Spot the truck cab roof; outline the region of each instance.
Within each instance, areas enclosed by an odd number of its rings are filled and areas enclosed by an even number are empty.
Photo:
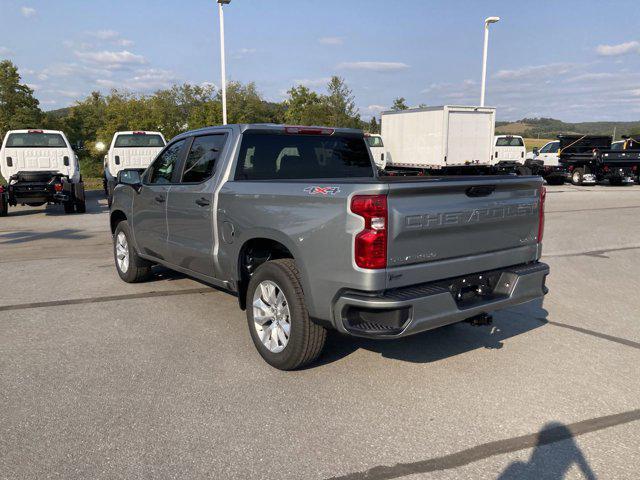
[[[364,135],[363,131],[359,129],[345,128],[339,128],[320,126],[303,126],[279,124],[267,123],[245,123],[241,124],[232,124],[204,127],[200,129],[193,130],[177,135],[173,140],[191,136],[217,132],[232,129],[239,133],[243,133],[248,130],[261,130],[269,132],[273,132],[295,134],[309,134],[326,135],[335,134],[358,135]]]

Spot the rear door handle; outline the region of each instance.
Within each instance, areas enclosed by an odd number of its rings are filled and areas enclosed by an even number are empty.
[[[155,197],[155,201],[159,203],[164,203],[165,201],[165,197],[161,195],[159,195]]]
[[[207,199],[203,197],[195,201],[196,204],[202,207],[209,206],[210,204],[210,203]]]

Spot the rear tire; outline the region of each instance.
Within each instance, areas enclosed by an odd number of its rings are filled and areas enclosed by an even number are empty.
[[[75,209],[75,203],[72,199],[71,201],[64,202],[63,207],[64,205],[64,212],[65,214],[69,214],[74,213]]]
[[[8,215],[8,204],[5,197],[2,195],[0,195],[0,217],[4,217]]]
[[[572,173],[571,180],[573,185],[579,186],[583,184],[583,180],[584,170],[581,168],[575,168]]]
[[[609,180],[609,184],[612,186],[623,186],[624,184],[624,182],[622,178],[620,177],[610,177]]]
[[[562,177],[552,176],[554,177],[549,177],[545,179],[548,185],[562,185],[564,184],[564,180]]]
[[[326,330],[312,321],[309,316],[300,280],[300,274],[293,259],[280,259],[263,263],[256,271],[249,282],[246,299],[246,312],[249,329],[253,342],[263,359],[272,366],[281,370],[294,370],[305,366],[317,359],[323,349],[326,339]]]
[[[84,200],[78,200],[80,201],[76,201],[75,206],[76,212],[80,214],[86,213],[86,201]]]
[[[116,228],[113,237],[113,244],[114,260],[118,274],[122,280],[128,283],[136,283],[144,281],[151,277],[151,263],[141,258],[135,250],[131,241],[132,236],[130,230],[126,221],[121,221]]]
[[[528,176],[532,175],[532,171],[529,167],[523,166],[518,166],[516,169],[516,174],[520,176]]]

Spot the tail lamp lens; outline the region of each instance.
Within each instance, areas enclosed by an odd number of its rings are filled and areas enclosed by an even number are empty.
[[[63,189],[63,185],[61,183],[58,183],[54,184],[54,190],[57,192],[61,192]]]
[[[539,216],[538,239],[538,243],[541,243],[543,238],[544,230],[545,216],[544,212],[546,196],[546,187],[541,186],[540,190],[539,207]]]
[[[387,262],[387,224],[388,220],[387,199],[386,195],[357,195],[352,198],[351,205],[351,211],[364,219],[364,229],[356,235],[354,249],[355,262],[358,267],[368,269],[381,269],[386,268]]]

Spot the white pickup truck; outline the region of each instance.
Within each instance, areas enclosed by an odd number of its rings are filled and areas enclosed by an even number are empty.
[[[526,148],[523,137],[514,135],[497,135],[494,139],[494,146],[493,159],[496,164],[505,163],[515,163],[521,165],[525,163]]]
[[[374,162],[379,170],[384,170],[386,166],[384,143],[381,135],[377,134],[365,134],[365,139],[366,141],[374,161]]]
[[[107,197],[111,200],[112,193],[117,181],[118,172],[125,169],[137,169],[142,173],[166,144],[166,140],[160,132],[148,131],[122,131],[115,133],[110,145],[109,151],[104,158],[104,167],[103,184]]]
[[[0,216],[8,215],[8,207],[17,205],[40,206],[46,204],[63,204],[65,213],[84,213],[86,209],[84,190],[78,159],[63,131],[31,129],[27,130],[13,130],[6,133],[0,152],[0,172],[8,184],[0,186]]]

